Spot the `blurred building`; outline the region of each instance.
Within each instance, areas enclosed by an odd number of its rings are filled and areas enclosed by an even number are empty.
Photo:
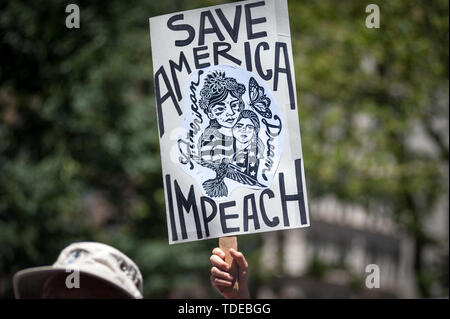
[[[413,248],[411,239],[396,227],[394,223],[382,212],[369,214],[360,207],[341,203],[333,197],[328,197],[310,205],[311,228],[297,229],[276,233],[269,233],[264,236],[263,258],[262,262],[265,272],[285,274],[275,279],[269,285],[261,289],[258,297],[301,298],[377,298],[390,297],[411,298],[416,297],[413,268]],[[373,272],[366,272],[366,267],[371,264],[378,265],[380,272],[380,288],[367,288],[365,283],[367,276]],[[283,269],[279,269],[279,265],[283,265]]]
[[[261,267],[269,274],[280,274],[267,279],[266,284],[259,288],[258,297],[264,298],[419,298],[414,271],[414,249],[412,239],[392,219],[389,212],[377,207],[370,207],[369,212],[362,207],[352,204],[345,204],[331,196],[310,202],[310,228],[263,234],[264,243]],[[424,226],[425,230],[437,244],[424,250],[423,267],[431,270],[446,264],[448,268],[449,234],[449,200],[448,193],[441,196]],[[438,151],[420,123],[416,123],[408,140],[409,146],[419,152],[429,152],[436,155]],[[380,272],[380,288],[366,288],[366,278],[372,272],[366,272],[366,267],[371,264],[378,265]],[[437,118],[433,126],[442,138],[448,149],[448,116],[444,120]],[[432,295],[439,296],[448,286],[448,277],[434,285]],[[441,166],[444,176],[448,176],[448,162]]]
[[[410,238],[395,226],[391,219],[382,212],[369,214],[360,207],[341,203],[333,197],[328,197],[310,205],[311,227],[286,231],[278,233],[274,232],[264,235],[263,268],[270,273],[283,273],[284,275],[274,279],[270,285],[261,288],[259,297],[302,298],[375,298],[392,297],[411,298],[416,297],[413,268],[413,246]],[[378,265],[380,272],[380,288],[367,288],[365,282],[367,277],[372,271],[366,273],[366,267],[371,264]],[[283,265],[283,269],[278,269],[279,265]]]

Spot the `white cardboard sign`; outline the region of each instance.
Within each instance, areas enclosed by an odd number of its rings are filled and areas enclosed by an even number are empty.
[[[287,4],[286,0],[274,0],[256,1],[252,0],[181,12],[150,18],[150,27],[156,101],[169,237],[170,244],[234,235],[278,230],[310,226],[303,165]]]

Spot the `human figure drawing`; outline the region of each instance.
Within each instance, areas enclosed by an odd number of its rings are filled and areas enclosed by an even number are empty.
[[[198,145],[199,159],[198,164],[211,169],[216,172],[216,177],[203,182],[203,186],[208,196],[215,197],[228,196],[228,188],[223,180],[227,178],[245,185],[264,187],[257,179],[259,161],[262,157],[264,147],[262,142],[258,137],[260,126],[258,115],[253,111],[246,107],[242,97],[246,90],[245,85],[237,82],[233,77],[226,77],[225,72],[215,71],[207,75],[200,93],[201,98],[199,102],[200,107],[209,119],[209,124],[200,137]],[[263,90],[252,77],[249,84],[251,106],[257,111],[259,110],[254,105],[258,98],[259,105],[263,104],[266,113],[271,101],[263,94]]]

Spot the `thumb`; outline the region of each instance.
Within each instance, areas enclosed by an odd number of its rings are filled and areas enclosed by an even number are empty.
[[[238,266],[239,275],[239,279],[242,280],[247,280],[248,272],[248,264],[243,254],[233,249],[231,249],[229,250],[231,255],[236,262]]]

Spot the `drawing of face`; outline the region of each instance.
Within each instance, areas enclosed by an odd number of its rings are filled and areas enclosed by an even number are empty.
[[[248,118],[243,118],[234,126],[233,131],[233,135],[239,142],[244,144],[249,142],[253,136],[254,135],[255,127],[252,121]]]
[[[231,128],[235,125],[240,113],[240,100],[234,97],[229,93],[225,100],[214,105],[210,107],[210,112],[208,112],[208,117],[211,119],[216,119],[218,123],[222,126],[227,128]]]

